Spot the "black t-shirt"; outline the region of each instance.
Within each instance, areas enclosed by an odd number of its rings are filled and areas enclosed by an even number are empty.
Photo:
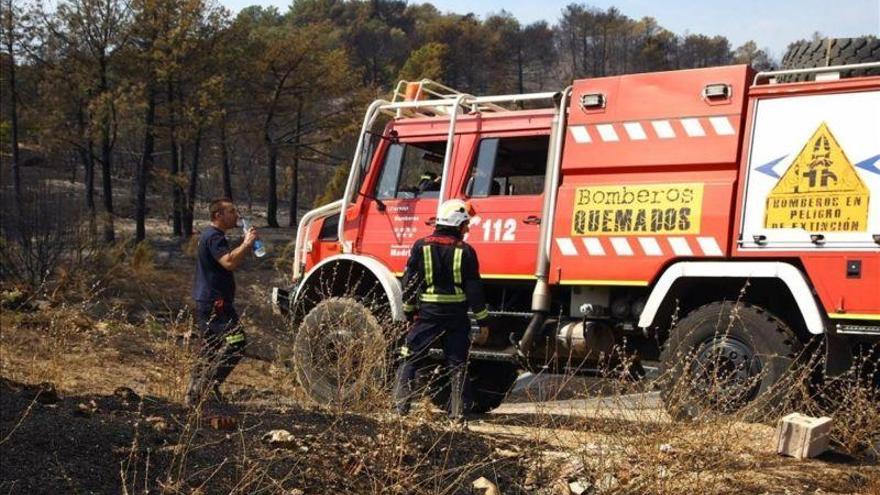
[[[201,235],[198,242],[196,271],[192,294],[193,299],[199,302],[212,302],[221,298],[228,304],[233,304],[235,293],[235,283],[233,273],[225,269],[218,261],[221,257],[230,252],[229,244],[224,232],[212,225],[207,228]]]

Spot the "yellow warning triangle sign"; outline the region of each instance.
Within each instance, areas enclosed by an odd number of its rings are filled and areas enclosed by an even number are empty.
[[[869,191],[825,122],[822,122],[768,195],[765,216],[765,228],[798,228],[813,232],[832,232],[865,231],[867,226]]]

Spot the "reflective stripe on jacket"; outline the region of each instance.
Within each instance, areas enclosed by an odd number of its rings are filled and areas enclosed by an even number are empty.
[[[420,303],[439,304],[461,304],[465,311],[468,304],[478,321],[488,317],[482,283],[479,272],[479,265],[476,253],[473,248],[454,234],[445,229],[438,229],[430,236],[416,241],[412,247],[403,278],[403,293],[404,313],[414,313]]]

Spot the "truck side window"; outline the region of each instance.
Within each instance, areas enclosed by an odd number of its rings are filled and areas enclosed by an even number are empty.
[[[549,145],[549,136],[534,136],[499,138],[486,138],[481,140],[471,170],[470,177],[466,184],[466,195],[472,197],[482,197],[506,195],[538,195],[542,193]]]
[[[446,141],[434,141],[430,142],[400,143],[391,144],[387,149],[381,175],[378,181],[375,196],[380,199],[390,199],[435,198],[439,196],[440,184],[446,145]]]

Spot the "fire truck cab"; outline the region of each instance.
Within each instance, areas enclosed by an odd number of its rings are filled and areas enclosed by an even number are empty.
[[[402,320],[400,279],[413,242],[431,232],[439,203],[448,198],[465,198],[476,210],[466,241],[476,248],[492,317],[489,335],[473,333],[471,376],[479,412],[498,406],[523,367],[582,373],[619,368],[633,355],[659,360],[668,387],[689,374],[724,375],[737,407],[768,394],[789,369],[801,363],[806,350],[824,346],[828,372],[849,368],[852,345],[880,339],[880,77],[839,78],[854,66],[757,73],[745,65],[583,79],[558,92],[475,97],[427,80],[399,85],[390,101],[378,100],[367,109],[343,199],[306,213],[297,232],[292,290],[275,289],[273,300],[300,323],[329,299],[396,322]],[[808,82],[783,82],[794,74],[816,74]],[[321,367],[315,362],[305,389],[315,391],[316,370]],[[698,376],[690,393],[700,396]],[[362,329],[341,332],[350,339]]]

